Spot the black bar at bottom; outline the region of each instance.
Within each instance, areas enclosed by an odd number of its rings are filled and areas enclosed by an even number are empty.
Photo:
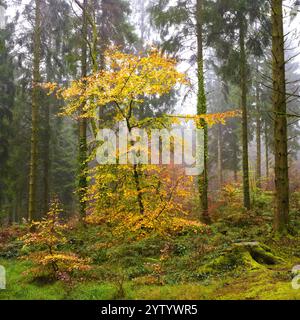
[[[300,304],[296,301],[0,301],[0,319],[28,319],[32,320],[36,319],[40,320],[46,318],[56,320],[62,319],[67,320],[79,319],[86,320],[117,319],[208,319],[221,319],[225,317],[232,319],[236,318],[242,320],[246,317],[254,319],[258,319],[262,316],[261,311],[265,311],[269,318],[274,315],[278,317],[281,312],[287,317],[288,313],[298,314]]]

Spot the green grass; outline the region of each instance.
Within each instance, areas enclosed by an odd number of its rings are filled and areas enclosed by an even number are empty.
[[[101,300],[121,298],[124,299],[165,299],[169,300],[188,299],[196,300],[219,299],[285,299],[287,300],[300,299],[300,290],[294,290],[291,286],[291,280],[289,277],[289,266],[284,269],[277,269],[271,270],[267,269],[254,271],[242,274],[237,277],[234,276],[220,279],[207,280],[200,283],[191,283],[171,285],[139,285],[129,281],[124,282],[123,287],[124,291],[123,296],[118,295],[118,286],[113,283],[103,283],[95,281],[82,282],[78,283],[71,287],[59,281],[53,283],[43,284],[39,284],[31,281],[29,277],[23,274],[29,266],[28,262],[16,260],[2,260],[0,262],[7,269],[7,290],[0,290],[0,299],[49,300],[67,299],[84,300],[88,299],[93,300]]]
[[[56,282],[51,284],[37,285],[36,283],[30,282],[29,278],[22,274],[29,268],[30,264],[27,262],[15,260],[0,260],[0,264],[6,268],[6,290],[0,290],[0,299],[4,299],[8,300],[10,299],[39,300],[50,299],[48,300],[64,299],[64,292],[62,283]]]
[[[106,300],[111,299],[124,299],[209,300],[255,299],[300,300],[300,290],[294,290],[291,285],[292,277],[291,271],[294,265],[300,265],[300,236],[299,231],[300,221],[298,213],[293,216],[291,227],[293,232],[287,237],[280,239],[274,238],[272,232],[272,212],[258,211],[245,214],[237,210],[238,215],[233,216],[231,208],[222,208],[219,219],[211,226],[209,233],[197,234],[190,232],[182,233],[167,237],[154,234],[139,240],[131,240],[115,239],[107,226],[89,226],[88,230],[80,225],[68,231],[67,238],[73,239],[59,249],[72,252],[81,257],[91,259],[91,270],[75,274],[71,284],[60,281],[53,282],[33,281],[37,275],[23,275],[31,267],[31,263],[17,259],[23,254],[20,244],[13,236],[1,245],[0,262],[7,270],[7,290],[0,290],[0,299],[23,299],[27,300],[44,299]],[[278,258],[276,264],[269,264],[257,256],[257,252],[240,251],[238,243],[259,242],[265,250]]]

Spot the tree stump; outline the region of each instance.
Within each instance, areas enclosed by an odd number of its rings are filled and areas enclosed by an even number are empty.
[[[233,248],[237,248],[241,250],[247,251],[251,255],[252,259],[259,263],[259,264],[268,265],[272,265],[279,264],[283,262],[283,259],[273,254],[270,248],[267,246],[258,242],[241,242],[239,243],[234,243]]]
[[[258,242],[242,242],[238,243],[234,243],[230,248],[226,250],[218,257],[204,265],[199,268],[197,273],[200,278],[206,277],[211,274],[217,274],[238,269],[247,270],[254,270],[264,268],[270,265],[275,265],[284,262],[284,260],[272,253],[271,249],[265,245]]]

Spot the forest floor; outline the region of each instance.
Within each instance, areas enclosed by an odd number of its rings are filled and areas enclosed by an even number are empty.
[[[244,212],[239,207],[224,205],[219,207],[214,214],[214,223],[199,233],[183,230],[179,233],[166,236],[155,234],[139,240],[115,239],[105,226],[74,227],[69,230],[68,241],[64,248],[91,260],[91,270],[74,276],[70,281],[54,281],[41,276],[26,273],[32,266],[32,262],[21,259],[24,254],[19,238],[14,230],[4,237],[7,231],[0,232],[0,264],[6,268],[7,289],[0,291],[0,299],[120,299],[163,299],[184,300],[255,299],[300,299],[300,290],[293,289],[292,280],[298,274],[292,273],[292,269],[300,263],[300,222],[298,201],[292,209],[290,235],[279,239],[272,232],[272,207],[269,202],[267,195],[251,212]]]
[[[290,266],[286,265],[273,269],[268,269],[263,271],[247,272],[237,276],[228,276],[221,279],[215,279],[204,282],[196,282],[168,285],[142,285],[136,284],[132,281],[124,282],[123,287],[124,292],[121,298],[118,295],[118,289],[114,283],[110,282],[105,283],[94,281],[89,281],[76,284],[70,288],[70,287],[62,282],[58,282],[46,284],[40,284],[28,281],[21,273],[27,270],[27,264],[14,260],[0,260],[0,263],[6,267],[7,271],[7,290],[0,290],[0,299],[11,300],[19,299],[26,300],[42,300],[46,299],[55,300],[69,299],[82,300],[131,299],[154,300],[158,299],[169,300],[257,300],[300,300],[300,290],[293,289],[291,285]]]

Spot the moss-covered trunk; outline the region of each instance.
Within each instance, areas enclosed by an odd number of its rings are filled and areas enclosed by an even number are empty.
[[[261,189],[261,116],[260,99],[259,84],[257,80],[256,87],[256,186]]]
[[[286,95],[285,72],[284,40],[282,0],[272,0],[272,55],[273,59],[272,63],[273,75],[273,101],[274,123],[274,132],[275,174],[275,190],[276,194],[275,199],[275,207],[274,228],[276,232],[282,233],[286,232],[289,219],[289,188],[288,165],[287,129],[286,106]]]
[[[266,175],[267,179],[269,176],[269,144],[268,129],[267,122],[265,119],[265,125],[264,130],[265,130],[264,134],[265,138],[265,156],[266,168],[265,172],[266,170]]]
[[[223,183],[223,166],[222,147],[222,124],[219,124],[218,126],[217,151],[218,157],[217,155],[218,162],[217,160],[218,174],[218,182],[220,190],[221,190]]]
[[[239,41],[240,53],[240,82],[241,98],[242,120],[242,144],[243,150],[242,148],[243,171],[243,185],[244,203],[244,207],[250,211],[251,206],[250,199],[249,174],[248,149],[248,125],[247,102],[247,84],[246,63],[245,36],[245,21],[243,16],[240,19]]]
[[[199,115],[207,113],[206,96],[205,90],[204,73],[203,48],[203,0],[197,0],[196,10],[197,32],[197,52],[198,74],[198,85],[197,108],[197,114]],[[200,120],[199,126],[204,130],[204,146],[202,152],[204,152],[204,169],[202,173],[199,178],[199,191],[201,207],[201,217],[204,223],[209,223],[210,221],[208,210],[208,129],[207,124],[204,120]]]

